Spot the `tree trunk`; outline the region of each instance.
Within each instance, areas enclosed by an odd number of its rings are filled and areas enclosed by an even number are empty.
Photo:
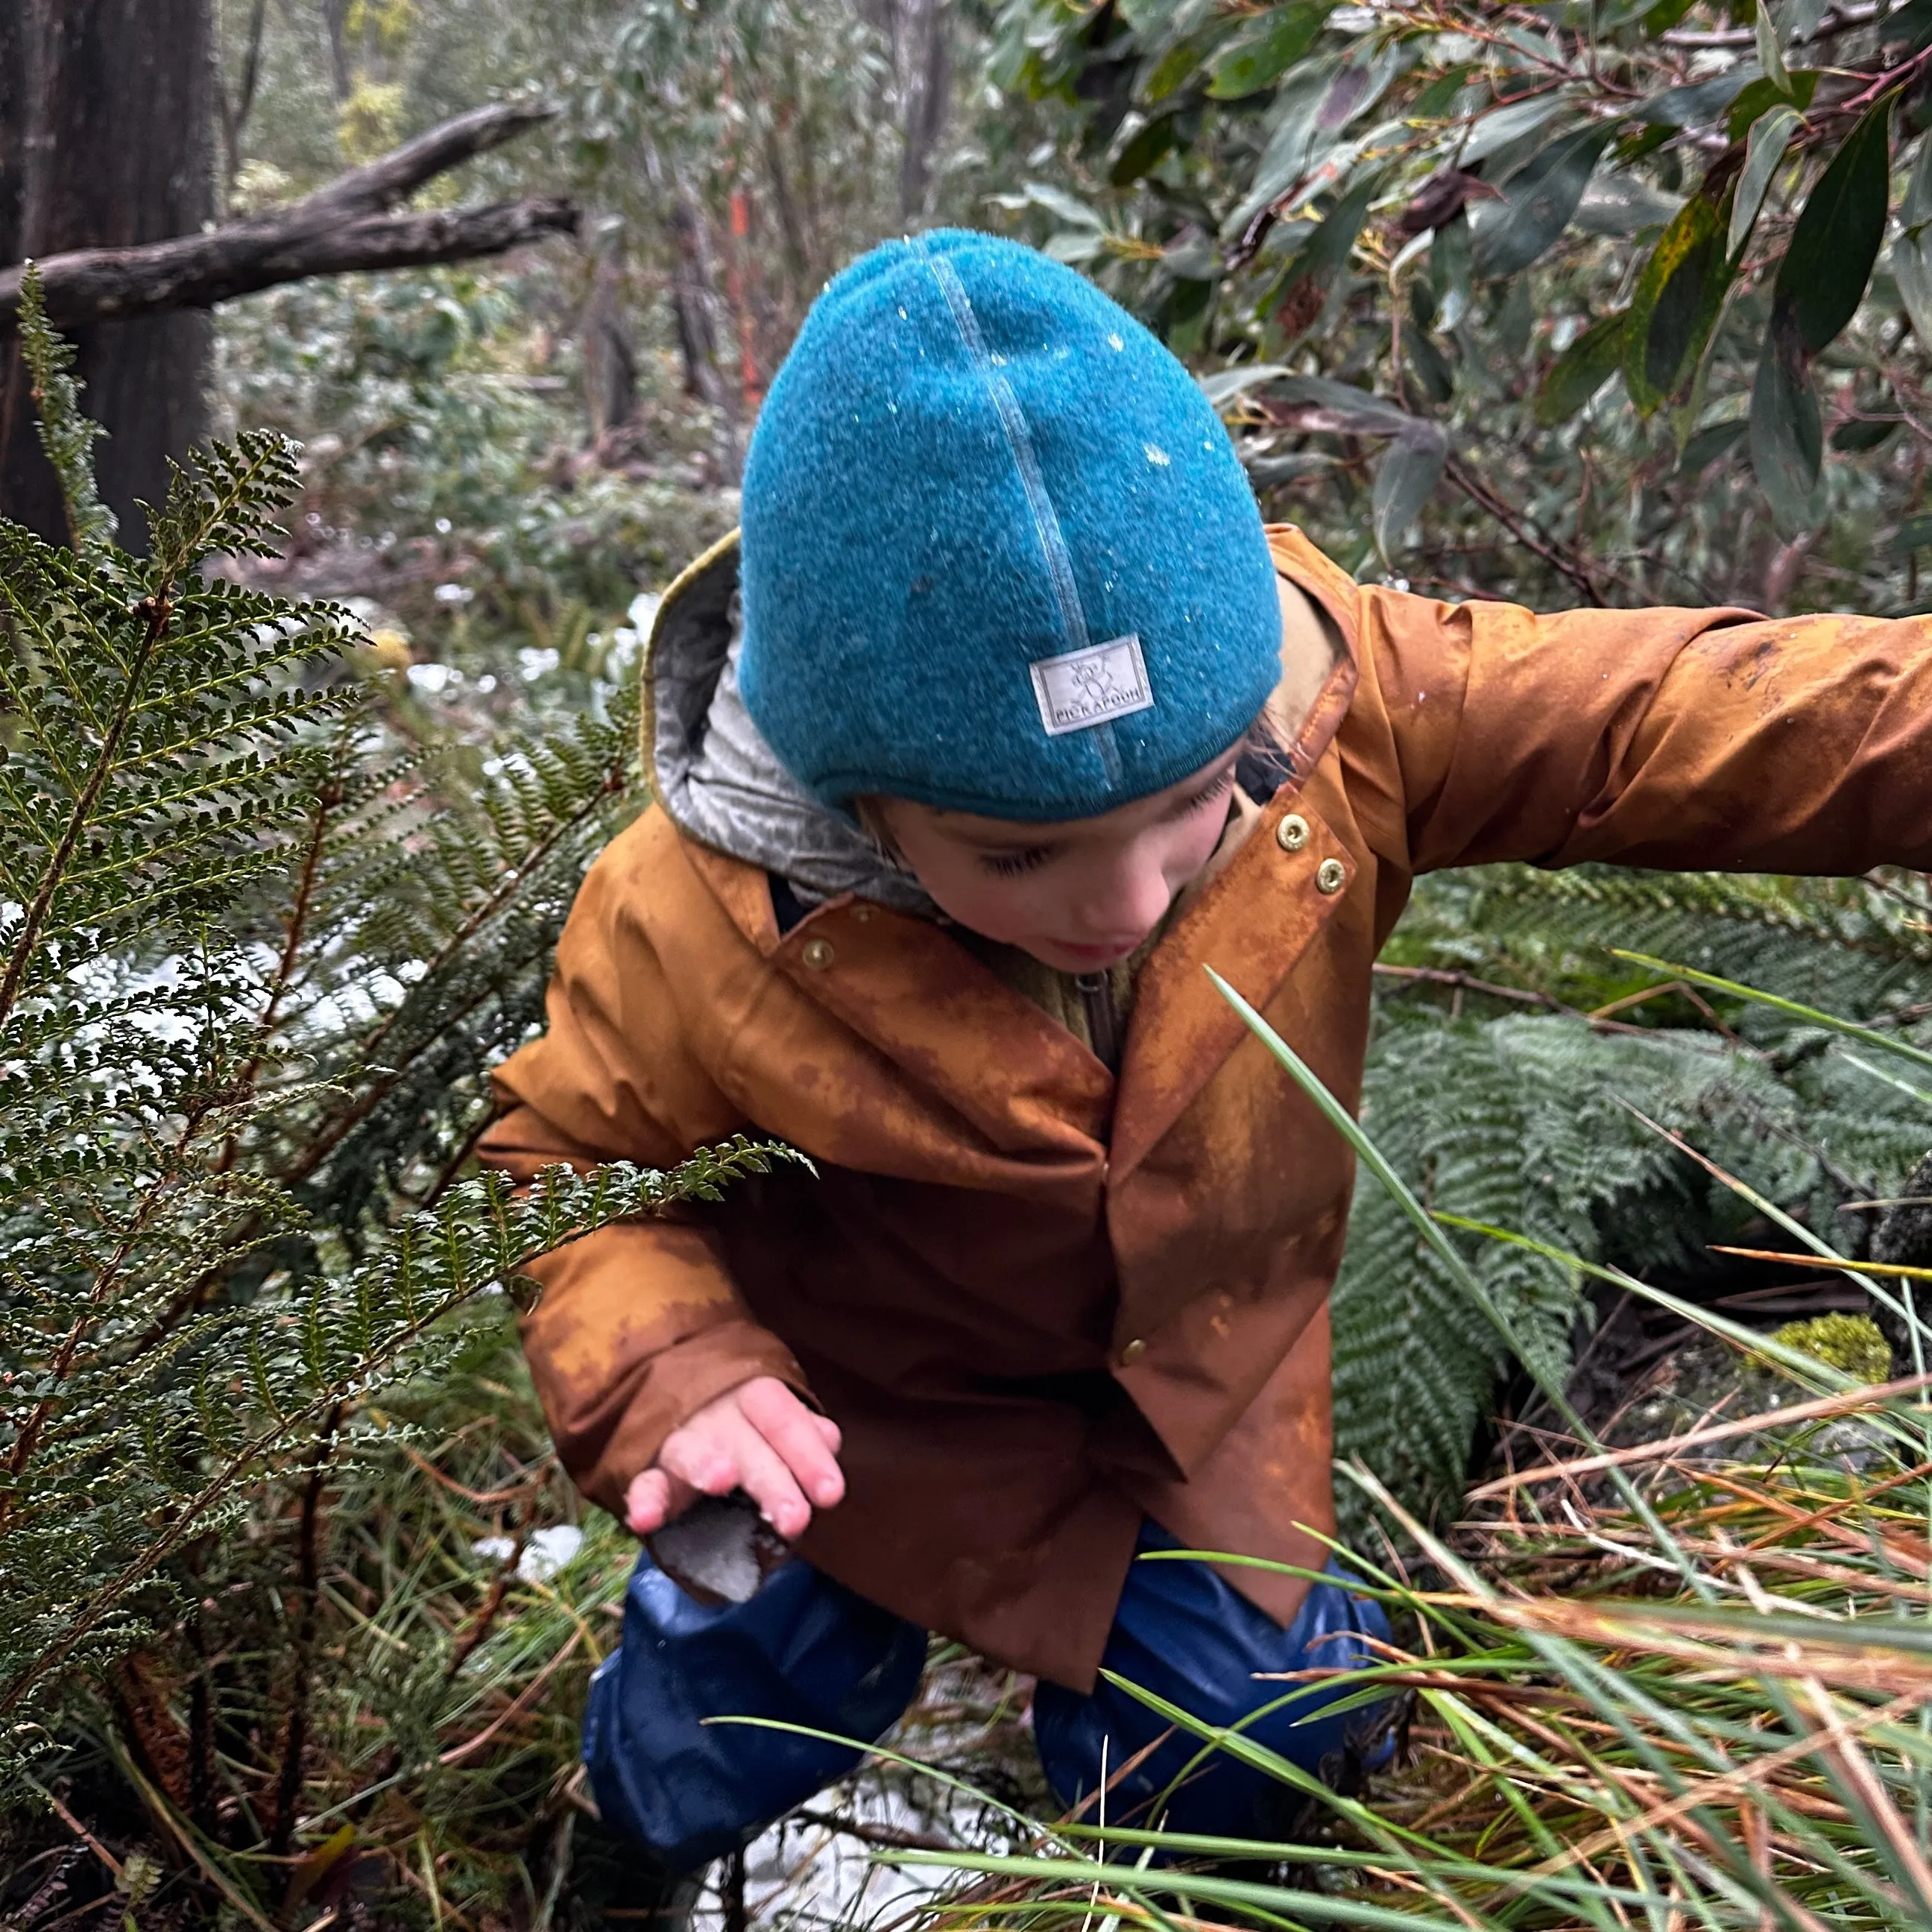
[[[25,70],[26,39],[23,20],[17,4],[0,5],[0,260],[17,261],[21,206],[24,190],[25,134],[28,94]]]
[[[18,58],[0,60],[0,226],[4,226],[4,183],[19,171],[18,224],[8,260],[82,248],[123,247],[196,232],[214,215],[214,50],[211,0],[0,0]],[[121,520],[122,541],[139,548],[146,535],[136,500],[159,504],[166,493],[169,458],[181,458],[204,429],[212,323],[205,313],[180,312],[98,325],[76,332],[77,373],[87,386],[86,407],[109,433],[98,451],[100,494]],[[0,406],[0,512],[58,540],[67,534],[56,481],[39,446],[16,340],[7,350]]]
[[[923,212],[930,190],[932,162],[947,117],[952,82],[951,34],[946,0],[898,0],[894,20],[895,60],[898,72],[904,144],[901,171],[901,208],[902,216],[912,219]]]
[[[242,167],[242,140],[254,105],[261,70],[261,56],[268,0],[254,0],[242,67],[232,94],[218,61],[216,72],[224,164],[222,198],[225,206],[233,206],[236,182]]]
[[[626,286],[618,248],[608,239],[598,248],[593,264],[590,290],[583,310],[580,331],[586,409],[592,442],[603,459],[614,453],[614,435],[629,426],[635,414],[638,400],[638,364],[635,340],[626,299]]]
[[[353,81],[347,44],[346,20],[350,0],[321,0],[334,97],[338,105],[346,103],[352,92]]]

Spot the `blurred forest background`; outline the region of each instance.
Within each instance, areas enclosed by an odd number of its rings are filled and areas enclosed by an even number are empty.
[[[874,240],[943,223],[1018,235],[1094,276],[1191,363],[1222,409],[1268,514],[1298,522],[1359,578],[1537,604],[1672,602],[1901,614],[1919,608],[1932,419],[1932,0],[1430,0],[1375,6],[1212,0],[14,0],[0,23],[0,510],[71,557],[9,537],[6,1062],[41,1070],[6,1101],[0,1584],[0,1725],[8,1741],[0,1914],[11,1925],[569,1924],[582,1683],[611,1642],[629,1546],[560,1478],[513,1348],[513,1240],[387,1329],[370,1298],[421,1215],[487,1214],[466,1169],[494,1062],[536,1022],[548,949],[587,858],[644,801],[633,748],[638,653],[660,586],[736,519],[737,477],[760,398],[818,288]],[[1865,1305],[1860,1290],[1712,1256],[1710,1245],[1789,1246],[1764,1205],[1862,1255],[1931,1138],[1922,1093],[1876,1076],[1819,1024],[1611,955],[1613,944],[1740,980],[1911,1041],[1931,1011],[1932,903],[1916,875],[1827,882],[1502,870],[1428,882],[1382,965],[1365,1121],[1429,1202],[1667,1282],[1761,1327]],[[1336,1304],[1339,1443],[1417,1509],[1452,1513],[1468,1474],[1546,1425],[1524,1361],[1653,1432],[1706,1406],[1725,1372],[1670,1321],[1518,1249],[1469,1252],[1518,1330],[1506,1348],[1385,1196],[1366,1192]],[[132,761],[88,696],[125,674],[116,625],[193,585],[208,638],[250,665],[246,710],[199,712],[192,754],[260,757],[206,819],[159,731]],[[34,425],[59,382],[25,352],[20,262],[32,256],[98,418],[100,506],[62,484]],[[206,436],[237,440],[286,538],[223,520],[154,532],[170,459]],[[115,1001],[168,1006],[179,1090],[104,1072]],[[946,1720],[986,1745],[1024,1688],[942,1676]],[[1755,1180],[1757,1208],[1716,1184],[1652,1123]],[[62,765],[67,731],[112,775],[102,794]],[[66,646],[97,656],[40,722]],[[230,1441],[220,1409],[269,1418]]]

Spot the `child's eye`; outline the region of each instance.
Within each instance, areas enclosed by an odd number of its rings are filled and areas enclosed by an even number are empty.
[[[1192,815],[1226,794],[1234,782],[1234,774],[1231,770],[1223,772],[1180,805],[1174,811],[1174,816],[1183,818]]]
[[[998,876],[1015,877],[1030,872],[1045,862],[1051,855],[1051,848],[1042,845],[1002,852],[982,852],[979,862],[984,869]]]

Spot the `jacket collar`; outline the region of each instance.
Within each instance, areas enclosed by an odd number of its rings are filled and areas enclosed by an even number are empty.
[[[935,1078],[969,1117],[1006,1114],[1005,1088],[1030,1120],[1040,1121],[1042,1082],[1063,1095],[1066,1123],[1081,1134],[1108,1137],[1110,1174],[1114,1185],[1142,1162],[1246,1035],[1245,1024],[1206,977],[1210,964],[1260,1008],[1352,887],[1360,862],[1305,802],[1304,786],[1346,716],[1358,677],[1354,582],[1291,526],[1270,532],[1278,572],[1319,606],[1340,644],[1310,699],[1306,675],[1284,676],[1286,715],[1279,719],[1286,771],[1252,833],[1220,874],[1174,923],[1140,970],[1123,1068],[1116,1088],[1084,1048],[975,959],[931,919],[868,906],[864,950],[874,970],[832,974],[811,970],[806,950],[856,903],[850,893],[830,900],[781,936],[763,868],[692,842],[693,862],[720,902],[761,954],[836,1010],[863,1037],[927,1082]],[[958,1056],[929,1052],[921,1040],[956,1030],[970,1015],[970,1024],[998,1028],[1022,1050]],[[1308,826],[1306,840],[1283,843],[1281,824],[1292,814]],[[1323,892],[1315,882],[1328,862],[1342,867],[1342,886]]]

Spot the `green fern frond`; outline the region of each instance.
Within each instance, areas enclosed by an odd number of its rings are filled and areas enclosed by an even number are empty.
[[[50,328],[46,316],[42,276],[38,264],[29,261],[23,268],[16,322],[22,357],[30,375],[41,445],[58,478],[64,502],[71,548],[76,556],[97,560],[116,536],[117,520],[98,496],[92,465],[92,446],[104,433],[80,408],[81,385],[71,373],[75,358],[73,347]]]

